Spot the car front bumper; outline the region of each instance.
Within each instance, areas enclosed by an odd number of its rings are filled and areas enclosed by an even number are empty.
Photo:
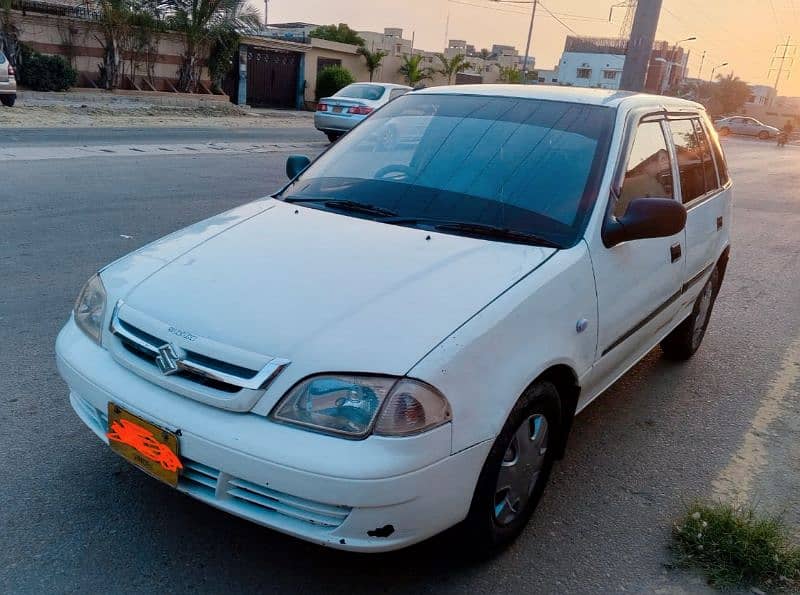
[[[344,550],[374,552],[398,549],[426,539],[465,519],[479,473],[491,445],[489,440],[415,469],[412,460],[401,463],[411,470],[366,479],[319,473],[280,463],[282,452],[323,439],[333,440],[334,449],[376,441],[375,448],[386,448],[386,441],[422,440],[431,443],[449,440],[449,424],[414,438],[351,441],[318,435],[278,425],[252,414],[227,412],[190,400],[146,381],[116,363],[108,351],[92,343],[70,320],[61,332],[56,343],[57,367],[69,387],[71,404],[80,418],[99,438],[108,444],[106,410],[110,401],[159,426],[180,433],[180,453],[184,468],[177,489],[213,506],[259,524],[308,541]],[[309,449],[307,456],[317,464],[332,454]],[[299,438],[295,444],[286,444],[287,430]],[[404,460],[403,445],[398,443],[398,460]],[[226,419],[234,420],[234,426],[214,423]],[[121,492],[119,498],[131,497]]]

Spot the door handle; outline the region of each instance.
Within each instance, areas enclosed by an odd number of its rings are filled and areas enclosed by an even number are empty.
[[[678,243],[671,245],[670,249],[671,261],[673,263],[677,261],[681,258],[682,252],[681,245]]]
[[[716,220],[716,226],[717,230],[720,230],[723,226],[723,218],[722,216],[718,216]]]

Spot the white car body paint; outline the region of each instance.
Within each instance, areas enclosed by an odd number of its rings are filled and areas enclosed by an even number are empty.
[[[110,401],[166,429],[180,432],[180,453],[190,467],[177,488],[218,508],[280,531],[335,548],[384,552],[423,540],[465,519],[480,471],[493,442],[520,395],[539,375],[557,365],[571,370],[580,389],[579,411],[623,374],[689,314],[708,265],[716,263],[730,242],[730,185],[690,207],[686,229],[678,237],[626,242],[606,249],[601,232],[618,166],[639,112],[703,114],[700,106],[675,99],[588,90],[483,85],[428,89],[419,93],[517,96],[608,105],[618,111],[607,166],[582,239],[562,250],[425,231],[307,208],[274,199],[257,200],[158,240],[105,267],[100,274],[108,295],[101,347],[92,341],[70,319],[56,340],[58,368],[69,386],[71,403],[82,420],[106,443],[105,410]],[[402,438],[371,435],[362,440],[349,440],[274,422],[267,415],[294,384],[311,375],[332,372],[404,375],[430,383],[445,395],[452,408],[452,421],[420,434]],[[163,377],[131,356],[109,330],[113,309],[120,299],[126,316],[182,348],[192,347],[220,360],[255,369],[276,357],[292,361],[264,390],[243,390],[226,396],[175,377]],[[670,287],[677,290],[680,297],[606,354],[615,340],[660,304]],[[282,505],[257,506],[241,497],[241,486],[270,493]],[[677,267],[669,260],[669,245],[679,241],[685,252]]]

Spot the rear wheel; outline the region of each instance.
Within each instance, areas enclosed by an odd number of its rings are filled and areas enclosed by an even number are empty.
[[[0,101],[4,106],[9,107],[13,107],[15,103],[16,97],[15,95],[0,95]]]
[[[661,341],[661,347],[666,357],[675,360],[687,360],[692,357],[701,344],[707,329],[719,287],[719,269],[715,267],[710,277],[704,286],[695,302],[691,315]]]
[[[765,131],[760,131],[758,135],[758,138],[762,140],[767,140],[771,137],[770,136],[769,132]]]
[[[341,133],[329,132],[325,133],[329,141],[332,143],[336,142],[342,135]]]
[[[510,543],[522,532],[539,501],[549,478],[562,427],[560,401],[558,391],[552,383],[544,381],[533,384],[516,404],[489,454],[479,477],[469,514],[462,526],[468,540],[471,551],[488,554]]]

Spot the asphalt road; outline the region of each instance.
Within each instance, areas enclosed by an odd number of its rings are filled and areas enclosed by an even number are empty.
[[[185,497],[124,464],[85,428],[68,406],[66,387],[55,372],[53,342],[83,282],[100,266],[177,228],[269,192],[283,182],[282,154],[118,156],[2,162],[0,173],[0,592],[170,592],[413,593],[430,592],[521,593],[638,591],[693,592],[706,588],[699,576],[667,568],[670,526],[688,500],[715,495],[720,476],[747,472],[742,496],[771,510],[786,511],[799,524],[800,385],[795,372],[800,333],[800,202],[795,191],[800,173],[800,147],[777,151],[773,145],[732,139],[726,144],[736,191],[733,255],[704,345],[692,361],[682,364],[667,363],[656,349],[577,419],[566,458],[557,465],[554,477],[530,526],[512,547],[492,560],[476,563],[457,554],[442,538],[398,553],[375,556],[355,555],[323,549],[253,525]],[[757,442],[757,458],[748,451],[751,435]]]

